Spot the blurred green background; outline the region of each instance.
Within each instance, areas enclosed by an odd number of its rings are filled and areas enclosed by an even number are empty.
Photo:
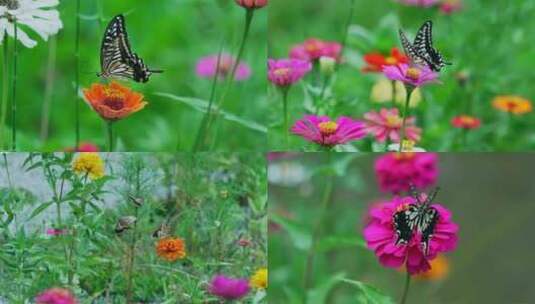
[[[440,153],[439,158],[440,173],[437,185],[442,188],[435,201],[453,211],[453,221],[460,226],[458,248],[446,255],[450,263],[450,274],[441,280],[433,281],[413,279],[407,303],[497,303],[532,303],[535,293],[532,277],[535,267],[532,260],[535,243],[532,235],[535,194],[532,177],[535,166],[535,154],[476,154],[470,153],[456,154]],[[365,214],[371,204],[390,197],[379,192],[373,169],[374,160],[380,155],[336,154],[331,160],[340,175],[335,180],[331,206],[326,214],[314,266],[314,296],[309,303],[390,303],[381,300],[366,302],[357,299],[363,296],[363,292],[352,285],[335,281],[336,276],[343,272],[347,278],[368,284],[397,302],[401,295],[406,274],[399,271],[381,266],[373,252],[364,247],[362,236]],[[327,154],[307,153],[271,162],[269,172],[269,197],[270,219],[281,218],[288,222],[290,229],[272,224],[269,231],[270,303],[301,303],[298,299],[302,292],[303,272],[306,256],[302,243],[312,232],[321,214],[320,202],[324,190]],[[328,300],[322,302],[319,295],[326,295]]]
[[[402,26],[411,38],[425,20],[434,20],[434,41],[436,46],[453,65],[444,69],[440,77],[442,85],[426,86],[423,90],[423,102],[410,113],[417,116],[417,125],[423,129],[423,139],[418,145],[430,151],[526,151],[535,148],[534,124],[533,113],[516,117],[511,117],[492,108],[491,101],[497,95],[511,94],[533,99],[535,75],[532,71],[535,64],[532,39],[535,35],[535,1],[479,0],[465,0],[463,9],[450,15],[444,15],[436,8],[408,7],[391,0],[374,1],[368,0],[356,0],[343,64],[336,75],[333,85],[327,90],[328,101],[321,105],[321,113],[336,117],[344,115],[360,119],[365,112],[383,107],[390,107],[390,103],[371,103],[369,93],[379,74],[363,74],[360,70],[363,66],[362,55],[372,51],[388,53],[393,46],[401,48],[397,33]],[[330,41],[342,42],[349,13],[350,0],[325,1],[321,0],[279,1],[270,2],[269,29],[269,58],[286,58],[292,46],[312,37]],[[309,92],[314,78],[310,75],[291,90],[289,100],[291,122],[301,118],[303,114],[311,112],[310,97],[305,95],[305,82]],[[269,117],[270,125],[269,143],[271,149],[280,151],[283,143],[281,118],[282,104],[279,92],[273,88],[268,95],[274,105]],[[464,113],[474,115],[482,120],[482,127],[469,133],[464,144],[461,139],[463,132],[450,126],[451,117]],[[456,79],[456,74],[461,71],[471,75],[466,87],[461,87]],[[306,142],[295,136],[292,141],[292,150],[302,150]],[[372,139],[362,141],[354,147],[369,152]]]
[[[230,0],[217,0],[103,1],[104,22],[99,22],[97,1],[81,1],[80,66],[81,87],[87,87],[100,80],[94,75],[100,70],[99,61],[100,46],[105,26],[114,15],[121,13],[125,14],[131,45],[151,68],[166,70],[162,75],[153,75],[147,84],[125,83],[134,89],[144,94],[149,105],[142,111],[114,125],[120,151],[157,151],[190,150],[196,135],[203,113],[193,107],[167,97],[157,96],[156,93],[168,93],[173,95],[208,100],[212,81],[196,77],[195,64],[200,57],[217,54],[222,42],[224,51],[235,54],[243,32],[245,10]],[[74,91],[75,1],[60,1],[59,10],[65,27],[48,43],[38,39],[38,45],[33,49],[20,48],[19,60],[18,99],[19,150],[61,150],[74,145]],[[243,125],[223,119],[216,129],[218,138],[215,149],[228,151],[264,150],[266,133],[250,128],[255,123],[264,125],[266,74],[265,60],[266,56],[267,11],[257,9],[243,60],[251,66],[252,74],[250,79],[233,86],[223,107],[227,111],[245,120]],[[96,143],[104,148],[106,141],[105,124],[81,99],[81,141]],[[40,136],[46,81],[53,81],[50,102],[50,129],[43,141]],[[222,89],[222,80],[217,88],[220,95]]]

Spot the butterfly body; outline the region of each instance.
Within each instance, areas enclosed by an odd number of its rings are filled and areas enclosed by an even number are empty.
[[[438,50],[433,46],[432,29],[432,21],[427,21],[419,29],[414,42],[411,43],[402,30],[399,30],[400,39],[404,50],[414,64],[427,65],[432,71],[438,72],[447,65],[451,65],[451,63],[446,62]]]
[[[396,246],[401,245],[407,245],[411,241],[413,236],[417,232],[421,234],[420,244],[425,255],[428,255],[429,247],[429,243],[434,233],[435,228],[439,218],[438,210],[430,205],[438,190],[436,190],[422,202],[420,200],[420,196],[413,191],[413,195],[417,202],[400,206],[400,208],[393,214],[393,223],[397,238],[395,244]]]
[[[161,70],[151,70],[137,54],[132,51],[130,45],[123,15],[117,15],[111,20],[106,29],[101,45],[100,61],[101,71],[97,76],[105,78],[131,79],[137,82],[147,83],[150,77],[153,73],[161,73]]]

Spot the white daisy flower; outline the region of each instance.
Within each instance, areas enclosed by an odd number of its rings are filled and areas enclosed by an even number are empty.
[[[14,20],[17,22],[17,38],[25,47],[32,48],[37,45],[36,41],[30,38],[24,29],[29,29],[37,33],[43,40],[47,41],[48,37],[57,34],[59,30],[63,27],[59,13],[55,8],[59,4],[59,0],[0,0],[0,44],[2,43],[5,33],[13,38],[15,33]]]

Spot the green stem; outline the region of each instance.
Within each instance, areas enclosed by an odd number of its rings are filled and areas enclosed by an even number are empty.
[[[345,50],[347,43],[347,39],[349,34],[349,30],[354,14],[355,0],[350,0],[350,5],[348,18],[346,22],[345,27],[344,35],[342,39],[341,45],[340,58],[336,58],[337,60],[336,68],[337,70],[341,62],[341,58]]]
[[[12,88],[12,99],[11,103],[12,133],[12,150],[16,152],[17,132],[17,123],[16,119],[17,105],[16,98],[17,76],[17,70],[18,48],[18,31],[17,20],[15,19],[13,21],[14,29],[14,33],[13,56],[13,65]]]
[[[127,270],[127,285],[126,300],[127,304],[132,303],[133,289],[132,291],[133,283],[133,278],[135,258],[135,248],[137,240],[137,229],[138,209],[139,208],[135,207],[135,215],[136,220],[133,225],[131,243],[130,242]],[[141,182],[141,166],[138,162],[136,170],[136,196],[138,197],[140,196]]]
[[[286,149],[288,150],[289,148],[289,128],[288,121],[289,123],[288,108],[288,97],[289,87],[284,87],[286,88],[282,88],[282,92],[283,110],[283,118],[284,122],[283,127],[283,133],[284,131]]]
[[[8,181],[9,188],[12,189],[13,187],[12,182],[8,165],[7,154],[8,153],[2,152],[3,156],[5,168],[6,174]]]
[[[396,104],[396,81],[394,80],[391,81],[392,87],[392,104],[395,108]]]
[[[405,141],[406,131],[406,122],[409,112],[409,106],[411,95],[415,88],[412,86],[408,85],[406,86],[407,94],[404,107],[402,123],[400,134],[400,139],[398,152],[402,152],[403,144],[404,139]]]
[[[107,124],[108,143],[108,152],[113,152],[114,148],[113,130],[113,123],[112,121],[108,121]]]
[[[41,121],[40,138],[43,143],[47,140],[48,136],[49,129],[50,113],[50,108],[52,101],[52,95],[53,95],[55,71],[57,48],[57,41],[55,36],[51,37],[49,42],[47,70],[46,82],[44,95],[41,116]]]
[[[208,120],[212,113],[213,102],[215,98],[217,83],[219,76],[221,60],[223,48],[223,41],[220,46],[217,58],[215,74],[212,81],[211,91],[207,110],[204,116],[199,129],[193,148],[193,152],[197,152],[200,148],[203,142],[201,140],[205,138]],[[177,139],[177,148],[179,141]],[[176,133],[179,134],[179,132]]]
[[[0,148],[4,150],[5,144],[5,131],[4,129],[5,127],[8,100],[9,96],[8,92],[9,86],[9,75],[8,77],[9,72],[8,63],[9,63],[8,56],[9,51],[7,30],[4,34],[3,45],[3,70],[2,77],[3,75],[2,97],[2,101],[0,119]]]
[[[311,288],[313,276],[313,267],[316,247],[321,233],[323,222],[326,217],[326,213],[330,205],[333,187],[334,180],[332,174],[327,177],[321,205],[321,213],[312,235],[312,243],[307,254],[304,276],[303,277],[303,281],[304,303],[307,304],[307,291]],[[331,156],[332,152],[327,152],[328,158],[328,162],[330,163]]]
[[[404,289],[403,294],[401,299],[400,304],[405,304],[407,299],[410,285],[411,280],[411,276],[409,272],[407,270],[407,272]]]
[[[222,109],[225,99],[231,87],[234,82],[236,72],[241,60],[242,59],[246,44],[249,34],[252,22],[254,15],[254,9],[246,9],[245,23],[243,35],[237,55],[234,63],[230,73],[226,80],[225,88],[217,104],[217,109]],[[216,123],[219,115],[216,114],[213,118],[209,117],[207,125],[207,130],[210,130],[211,125]],[[215,140],[216,134],[214,134],[213,144],[215,144]]]
[[[80,0],[76,0],[76,11],[75,22],[76,26],[75,33],[75,49],[74,54],[75,62],[74,66],[75,80],[75,86],[74,90],[75,96],[75,149],[78,149],[80,141],[80,112],[79,114],[80,108],[80,103],[78,95],[79,89],[79,68],[80,54],[79,50],[80,44]]]
[[[318,100],[320,102],[316,102],[315,106],[316,108],[315,114],[317,115],[319,114],[320,106],[320,105],[322,102],[323,101],[326,90],[329,80],[329,76],[324,76],[320,93]]]

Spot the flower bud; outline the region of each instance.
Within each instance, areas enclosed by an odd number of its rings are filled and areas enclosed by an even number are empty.
[[[237,4],[245,8],[250,9],[254,9],[261,8],[267,5],[268,4],[268,0],[235,0]]]

